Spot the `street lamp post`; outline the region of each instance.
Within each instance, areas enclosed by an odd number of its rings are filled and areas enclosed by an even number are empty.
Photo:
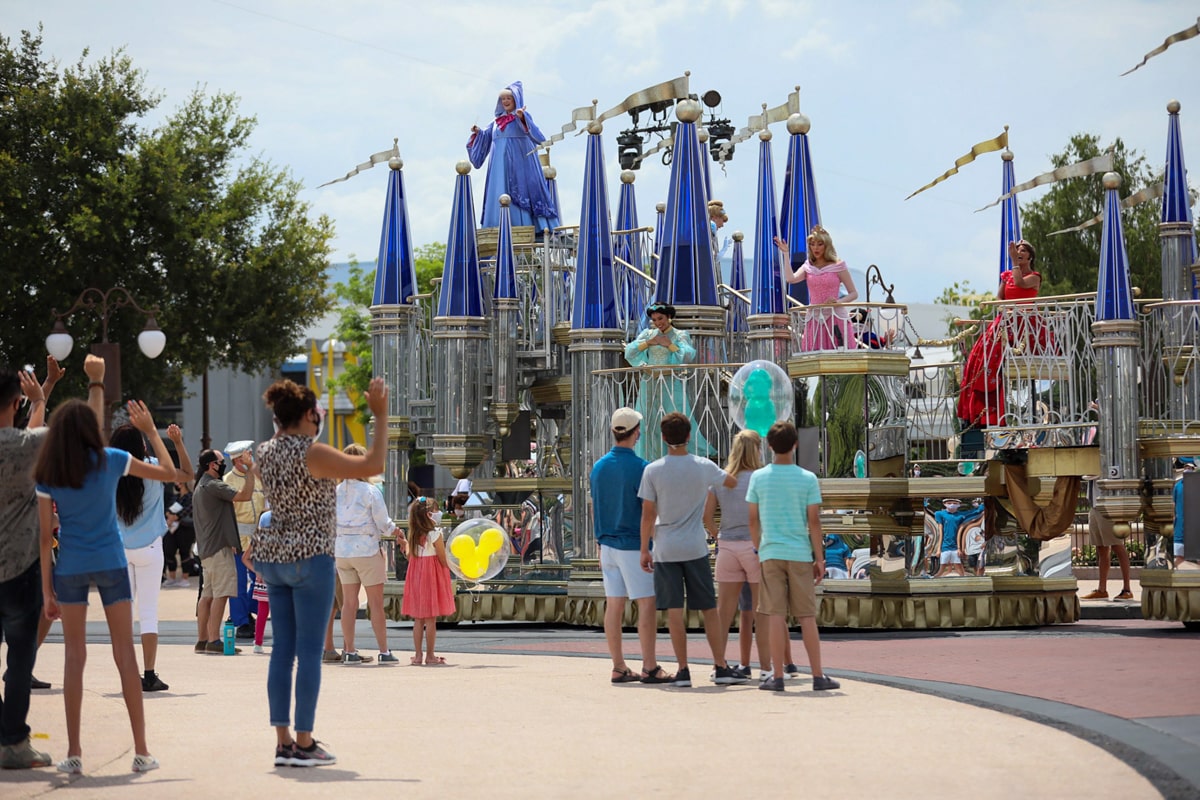
[[[104,400],[105,404],[104,436],[107,441],[111,431],[112,406],[121,399],[120,344],[108,342],[108,324],[110,314],[120,308],[131,307],[147,317],[146,325],[138,336],[138,345],[143,354],[152,359],[160,355],[166,345],[166,335],[159,329],[155,318],[160,309],[157,305],[148,310],[141,308],[125,288],[117,286],[105,291],[94,288],[85,289],[67,312],[62,313],[52,310],[55,320],[51,333],[46,338],[46,350],[59,361],[65,360],[72,350],[74,341],[64,325],[64,320],[80,310],[98,311],[101,322],[101,340],[90,347],[91,352],[105,360]]]

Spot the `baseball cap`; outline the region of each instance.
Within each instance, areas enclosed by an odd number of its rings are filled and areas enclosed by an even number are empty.
[[[642,414],[631,408],[623,407],[618,409],[613,413],[611,421],[611,428],[614,433],[624,433],[632,430],[640,425],[643,418]]]

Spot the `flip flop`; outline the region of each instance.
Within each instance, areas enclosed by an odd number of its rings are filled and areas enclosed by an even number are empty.
[[[637,682],[641,680],[640,676],[634,674],[631,669],[627,668],[612,670],[612,675],[611,682],[614,684],[619,684],[631,682]]]

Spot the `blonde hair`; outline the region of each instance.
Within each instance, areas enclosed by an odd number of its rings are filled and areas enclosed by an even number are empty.
[[[343,448],[343,453],[351,455],[363,456],[367,455],[367,449],[362,445],[357,443],[353,443]]]
[[[764,466],[761,456],[761,436],[754,430],[743,430],[735,436],[725,469],[730,475],[736,477],[741,471],[754,471]]]
[[[830,234],[824,228],[819,225],[815,225],[810,232],[806,240],[809,245],[819,241],[825,245],[825,263],[835,263],[840,260],[837,254]],[[819,265],[814,264],[814,266],[823,266]],[[811,256],[809,260],[811,264]]]

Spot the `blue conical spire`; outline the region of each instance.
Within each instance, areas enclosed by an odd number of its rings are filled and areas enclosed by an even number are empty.
[[[760,142],[756,223],[754,248],[754,267],[751,291],[751,314],[785,314],[784,298],[781,275],[781,254],[774,241],[778,231],[770,131],[763,131],[759,134]]]
[[[1161,223],[1171,223],[1186,222],[1192,227],[1193,220],[1186,178],[1186,170],[1182,145],[1179,115],[1179,103],[1173,100],[1169,106],[1169,119],[1167,153],[1161,216]],[[1193,260],[1196,253],[1195,241],[1193,236]]]
[[[820,223],[820,215],[808,138],[811,122],[804,114],[796,113],[789,116],[786,126],[790,135],[787,166],[785,174],[780,221],[781,236],[788,242],[790,267],[796,269],[807,259],[807,237],[812,228]],[[805,282],[788,285],[788,294],[800,302],[808,304],[808,288]]]
[[[511,216],[510,199],[508,195],[501,195],[499,199],[500,203],[498,234],[498,243],[495,282],[493,297],[497,299],[517,299],[516,280],[514,261]]]
[[[1001,275],[1013,269],[1008,249],[1009,243],[1021,240],[1020,219],[1016,195],[1005,198],[1001,205],[1002,212],[999,269]],[[1013,190],[1015,183],[1013,160],[1013,153],[1006,149],[1001,156],[1003,164],[1002,169],[1002,196],[1007,195]]]
[[[621,187],[616,218],[616,230],[634,230],[639,227],[634,184],[635,174],[632,170],[624,170],[621,174]],[[640,320],[644,312],[643,292],[639,290],[643,283],[642,279],[627,269],[620,267],[617,272],[624,277],[619,288],[625,319],[636,322]],[[614,255],[640,270],[643,266],[642,257],[641,234],[637,233],[620,234],[616,239]]]
[[[747,287],[745,275],[743,237],[740,232],[734,232],[733,238],[730,288],[744,293]],[[732,300],[729,327],[731,331],[738,332],[747,330],[746,313],[746,307],[739,299]]]
[[[709,233],[707,206],[703,183],[700,148],[695,124],[702,112],[697,101],[685,100],[676,105],[676,113],[680,121],[675,130],[673,156],[656,285],[655,301],[678,305],[717,306],[716,275]]]
[[[589,125],[577,261],[573,311],[571,321],[571,329],[620,329],[615,300],[616,295],[608,196],[605,183],[600,122],[594,122]]]
[[[1105,173],[1103,180],[1106,198],[1101,247],[1095,317],[1097,321],[1132,320],[1134,316],[1129,270],[1124,238],[1119,191],[1122,179],[1116,172]]]
[[[666,204],[661,202],[656,205],[656,213],[654,237],[653,244],[655,257],[661,257],[662,241],[662,235],[665,224],[665,212]],[[657,277],[653,274],[652,277]]]
[[[409,222],[406,205],[401,159],[397,155],[388,160],[390,169],[372,305],[408,305],[410,297],[417,293],[417,288]]]
[[[470,163],[464,159],[456,165],[457,177],[437,314],[442,317],[484,317],[484,308],[475,232],[473,202],[470,178]]]

